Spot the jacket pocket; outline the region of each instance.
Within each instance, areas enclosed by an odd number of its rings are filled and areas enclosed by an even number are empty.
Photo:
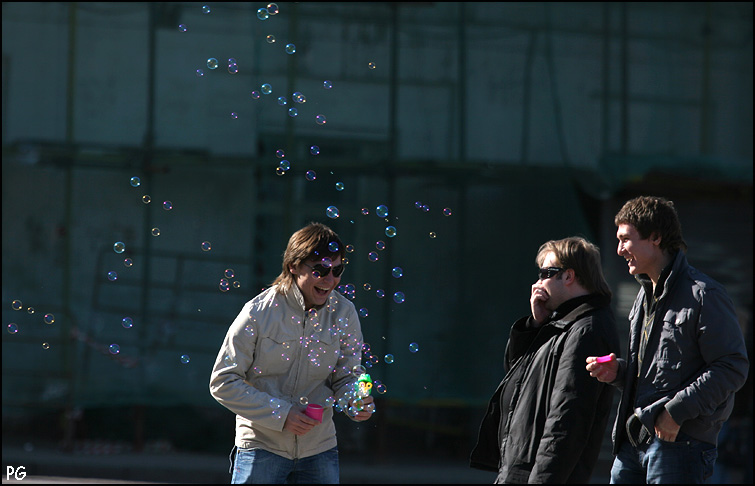
[[[682,325],[687,320],[688,314],[688,310],[684,309],[678,312],[669,310],[664,316],[659,337],[659,345],[656,353],[655,364],[656,371],[653,381],[654,386],[659,390],[664,391],[674,390],[680,386],[682,379],[681,360],[681,350],[680,343],[683,338]]]

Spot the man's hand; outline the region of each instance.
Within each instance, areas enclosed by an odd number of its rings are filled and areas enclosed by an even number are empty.
[[[664,408],[657,418],[654,427],[656,436],[660,439],[667,442],[674,442],[680,429],[680,425],[677,424],[665,408]]]
[[[309,417],[302,412],[293,408],[291,408],[286,418],[283,428],[283,430],[291,432],[297,435],[303,435],[309,432],[315,425],[319,424],[319,422]]]
[[[603,363],[597,363],[597,357],[590,356],[586,360],[587,364],[585,369],[590,372],[590,376],[595,377],[599,382],[610,383],[616,380],[619,368],[617,357],[613,352],[610,355],[611,360]]]
[[[359,421],[359,422],[368,420],[372,415],[374,411],[374,405],[368,407],[364,407],[363,409],[356,413],[356,415],[350,418],[355,421]],[[374,399],[371,395],[362,399],[363,405],[373,404]],[[357,400],[361,400],[359,399],[354,399],[349,402],[350,407]],[[372,410],[368,412],[366,409]]]
[[[541,324],[549,317],[550,313],[545,307],[545,303],[550,297],[546,290],[541,286],[536,283],[532,285],[532,291],[530,300],[533,319],[539,324]]]

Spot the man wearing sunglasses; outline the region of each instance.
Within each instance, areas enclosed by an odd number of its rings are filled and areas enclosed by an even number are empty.
[[[613,355],[606,362],[599,362],[595,355],[588,358],[586,368],[598,381],[613,384],[622,392],[613,433],[613,453],[616,457],[611,472],[611,482],[617,484],[640,483],[702,483],[712,475],[717,453],[717,438],[722,426],[732,411],[735,392],[743,386],[750,370],[743,337],[732,302],[722,285],[689,265],[685,256],[686,248],[676,210],[672,202],[663,198],[642,196],[626,202],[615,217],[618,243],[617,253],[626,259],[628,270],[640,284],[640,289],[629,315],[630,327],[628,359],[620,359]]]
[[[322,223],[311,223],[293,234],[284,253],[281,272],[272,285],[246,304],[228,330],[215,362],[210,381],[210,394],[222,405],[237,415],[235,445],[231,453],[232,483],[338,483],[340,475],[335,427],[333,420],[333,404],[337,405],[354,421],[368,420],[374,410],[373,396],[362,398],[358,409],[354,407],[362,353],[363,338],[355,305],[335,290],[344,270],[345,248],[336,233]],[[321,419],[311,417],[307,405],[321,405]]]
[[[573,237],[545,242],[537,253],[538,279],[532,286],[530,299],[531,315],[518,320],[511,327],[504,357],[504,377],[491,399],[480,428],[478,442],[471,454],[470,466],[499,472],[495,483],[588,483],[597,460],[611,409],[613,392],[612,388],[591,378],[584,368],[586,357],[618,352],[619,341],[610,304],[611,292],[603,276],[599,248],[583,238]]]

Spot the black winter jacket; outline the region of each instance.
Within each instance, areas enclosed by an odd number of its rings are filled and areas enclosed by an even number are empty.
[[[478,441],[470,457],[470,467],[500,472],[496,482],[537,483],[588,483],[599,454],[612,406],[613,388],[590,376],[586,368],[586,357],[618,353],[619,341],[613,314],[609,306],[610,298],[594,294],[566,301],[542,326],[536,328],[530,316],[516,321],[511,329],[504,362],[505,377],[491,398],[480,428]],[[505,393],[511,400],[507,417],[501,417],[500,399],[505,387],[516,387]]]

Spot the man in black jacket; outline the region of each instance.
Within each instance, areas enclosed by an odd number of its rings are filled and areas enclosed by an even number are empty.
[[[540,247],[536,260],[539,269],[538,280],[532,287],[530,302],[532,315],[518,320],[511,328],[504,361],[505,376],[492,397],[480,428],[478,442],[471,454],[470,466],[499,472],[495,483],[588,483],[597,460],[612,405],[612,388],[592,378],[584,369],[587,356],[599,356],[618,352],[619,340],[610,304],[611,292],[603,276],[599,248],[582,238],[573,237],[547,242]]]

